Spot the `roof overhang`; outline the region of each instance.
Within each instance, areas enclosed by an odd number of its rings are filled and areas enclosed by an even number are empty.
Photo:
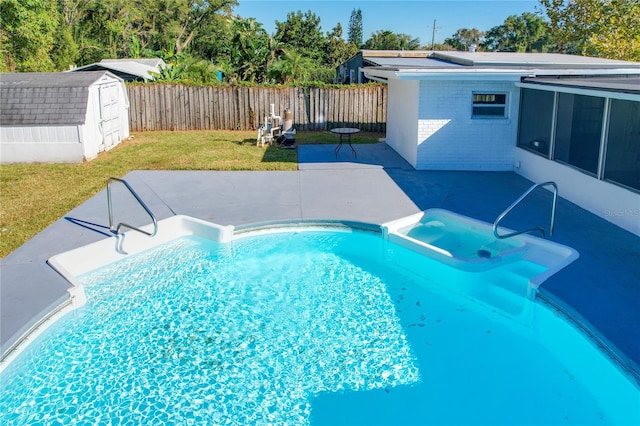
[[[526,76],[531,76],[529,71],[525,72],[521,70],[489,69],[467,68],[430,68],[426,69],[420,68],[370,67],[360,69],[368,79],[401,80],[484,80],[517,81]]]
[[[517,87],[539,90],[583,95],[636,101],[640,101],[640,75],[608,77],[574,78],[543,77],[525,78],[521,83],[517,83]]]
[[[381,80],[485,80],[513,81],[518,82],[523,78],[528,78],[550,76],[569,76],[574,77],[595,76],[632,75],[640,76],[640,67],[618,68],[593,68],[589,69],[583,68],[576,69],[570,68],[557,68],[483,67],[424,68],[386,67],[366,67],[359,69],[367,78]]]

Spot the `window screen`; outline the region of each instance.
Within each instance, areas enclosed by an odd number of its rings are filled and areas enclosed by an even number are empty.
[[[640,191],[640,102],[613,99],[611,103],[610,117],[604,178],[609,180]]]
[[[604,107],[604,98],[563,93],[559,93],[556,129],[554,159],[560,162],[566,163],[592,174],[597,173]]]
[[[521,101],[518,140],[517,145],[520,147],[547,157],[550,149],[553,117],[554,101],[555,96],[553,92],[527,89],[522,89],[520,97]]]
[[[506,102],[507,96],[504,92],[503,94],[495,93],[491,94],[487,93],[473,93],[473,100],[472,117],[477,118],[504,118],[506,114]]]

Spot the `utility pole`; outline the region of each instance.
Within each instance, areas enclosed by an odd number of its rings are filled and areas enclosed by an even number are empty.
[[[436,24],[436,19],[434,19],[432,30],[432,35],[431,50],[434,50],[434,44],[435,34],[437,30],[437,29],[441,29],[441,27],[437,27]]]

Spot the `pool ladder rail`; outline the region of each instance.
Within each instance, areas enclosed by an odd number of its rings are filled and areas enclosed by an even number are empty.
[[[158,224],[155,216],[144,202],[128,183],[122,179],[114,177],[109,177],[107,184],[107,197],[109,221],[109,229],[116,234],[116,236],[121,234],[120,229],[124,227],[134,230],[152,237],[155,236],[158,230]],[[134,226],[121,222],[114,226],[113,219],[112,197],[111,192],[111,184],[114,182],[118,182],[122,183],[151,218],[153,223],[153,231],[149,232]]]
[[[505,234],[499,234],[498,229],[499,223],[532,192],[539,187],[551,186],[553,190],[553,196],[549,231],[548,235],[552,236],[554,230],[558,191],[557,184],[551,181],[535,184],[526,191],[512,204],[499,215],[493,224],[493,233],[496,238],[503,239],[530,232],[537,231],[541,233],[543,238],[546,237],[544,228],[540,227],[535,227],[520,231],[517,231]]]

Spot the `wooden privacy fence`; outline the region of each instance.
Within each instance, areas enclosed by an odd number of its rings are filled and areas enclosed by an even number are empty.
[[[270,113],[270,104],[275,104],[275,114],[284,117],[285,108],[292,110],[294,127],[299,130],[328,130],[334,127],[356,127],[364,131],[384,132],[386,128],[387,86],[348,86],[337,88],[214,86],[208,87],[190,87],[182,85],[153,84],[149,85],[127,85],[130,104],[129,117],[131,131],[186,130],[256,130],[264,121],[264,117]]]

